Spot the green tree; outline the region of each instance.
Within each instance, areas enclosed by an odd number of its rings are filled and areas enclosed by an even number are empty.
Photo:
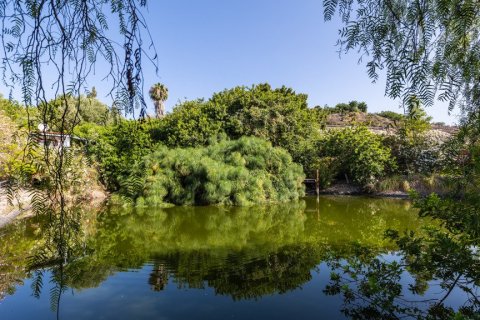
[[[359,102],[354,100],[347,103],[339,103],[332,108],[332,107],[325,106],[323,109],[329,113],[339,113],[358,112],[362,112],[366,113],[367,111],[367,104],[364,102]]]
[[[85,123],[80,125],[75,128],[75,134],[88,140],[87,150],[91,157],[99,166],[100,177],[103,184],[111,191],[118,191],[122,182],[130,174],[134,164],[148,154],[152,152],[155,146],[150,134],[150,123],[131,120],[121,120],[118,124],[106,127],[92,123]]]
[[[353,101],[356,105],[356,109],[357,107],[359,111],[366,113],[367,111],[367,104],[365,102],[361,102]],[[351,101],[350,103],[352,103]]]
[[[365,102],[351,101],[348,103],[340,103],[336,105],[332,111],[335,112],[345,113],[346,112],[367,112],[367,106]]]
[[[204,146],[208,144],[210,140],[225,133],[225,124],[227,117],[225,108],[221,106],[217,106],[210,102],[202,100],[193,100],[184,102],[174,108],[172,113],[169,114],[160,121],[152,121],[152,136],[155,141],[160,141],[164,144],[170,147],[189,147]]]
[[[38,113],[42,114],[42,119],[35,119],[30,122],[37,124],[41,122],[47,125],[52,130],[58,132],[63,128],[65,130],[71,131],[75,126],[86,123],[91,123],[99,125],[107,125],[113,123],[120,115],[115,113],[115,111],[108,108],[109,107],[94,97],[81,95],[78,97],[69,96],[65,97],[58,97],[55,99],[51,100],[46,104],[41,104],[38,108]]]
[[[216,105],[226,109],[227,121],[225,129],[228,136],[234,138],[238,138],[242,136],[256,136],[271,141],[274,146],[281,146],[290,151],[292,144],[296,143],[295,139],[299,137],[307,137],[317,125],[315,119],[312,118],[308,108],[307,99],[307,95],[303,94],[298,94],[291,88],[283,87],[274,89],[268,84],[259,84],[249,88],[245,87],[237,87],[214,94],[210,101]]]
[[[428,116],[422,107],[420,101],[417,97],[413,96],[408,99],[406,114],[401,121],[396,122],[396,135],[387,136],[384,143],[390,147],[394,156],[397,160],[400,171],[405,174],[419,173],[428,174],[432,174],[439,165],[440,153],[440,143],[429,137],[428,133],[431,128],[431,117]]]
[[[404,115],[396,112],[390,111],[383,111],[376,113],[376,114],[380,116],[391,120],[398,123],[404,119]]]
[[[155,137],[170,146],[198,146],[207,144],[210,139],[215,139],[223,134],[232,139],[237,139],[243,136],[255,136],[270,141],[273,145],[284,148],[291,153],[294,161],[300,161],[302,156],[299,144],[319,134],[320,125],[319,114],[308,107],[306,94],[298,94],[291,88],[283,87],[274,89],[268,84],[260,84],[249,87],[237,87],[216,93],[207,101],[199,100],[185,102],[175,107],[173,112],[165,117],[157,126]]]
[[[95,86],[93,86],[90,92],[90,93],[87,94],[87,97],[90,98],[97,98],[97,92]]]

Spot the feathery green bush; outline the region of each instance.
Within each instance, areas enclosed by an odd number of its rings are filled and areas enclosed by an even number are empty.
[[[242,206],[247,205],[294,200],[304,195],[304,187],[302,183],[304,179],[303,168],[299,165],[294,163],[288,152],[280,148],[272,147],[271,143],[258,138],[250,137],[244,137],[234,141],[224,141],[205,147],[168,149],[162,146],[152,154],[147,156],[134,169],[132,174],[122,184],[122,193],[136,200],[137,206],[162,206],[167,204],[186,205],[202,205],[213,204],[236,205]]]

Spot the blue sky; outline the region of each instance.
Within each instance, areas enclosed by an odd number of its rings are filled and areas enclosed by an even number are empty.
[[[309,105],[331,105],[352,100],[366,101],[370,112],[385,110],[400,111],[398,102],[384,97],[385,81],[383,77],[374,85],[368,77],[364,64],[359,64],[359,56],[355,51],[340,57],[336,45],[340,25],[337,21],[323,22],[322,0],[151,0],[145,13],[159,56],[159,70],[158,77],[148,65],[144,76],[147,86],[156,82],[161,82],[168,86],[170,97],[165,106],[168,112],[180,100],[203,97],[208,98],[214,92],[240,85],[250,85],[267,81],[273,86],[286,85],[309,95]],[[455,122],[457,117],[448,115],[446,104],[439,104],[426,110],[436,121]]]

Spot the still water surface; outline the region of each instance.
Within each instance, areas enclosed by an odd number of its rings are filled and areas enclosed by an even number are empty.
[[[203,207],[177,207],[166,209],[140,209],[132,210],[112,208],[90,217],[81,227],[79,243],[81,249],[66,263],[38,264],[31,255],[46,242],[42,221],[34,219],[19,222],[0,231],[0,320],[38,319],[339,319],[365,312],[368,319],[370,304],[377,308],[382,302],[358,295],[353,301],[338,291],[338,280],[335,286],[335,273],[349,266],[358,270],[381,270],[383,276],[390,276],[380,266],[371,264],[375,257],[380,262],[391,263],[401,259],[394,244],[383,237],[386,229],[421,231],[429,222],[418,217],[410,202],[402,200],[349,197],[304,198],[301,202],[271,206],[243,208]],[[442,291],[431,280],[427,290],[417,297],[407,289],[415,277],[404,270],[399,276],[400,296],[394,303],[412,303],[419,309],[428,308],[429,300]],[[370,274],[360,271],[358,277],[342,278],[341,286],[350,285],[354,291],[361,277]],[[464,298],[460,292],[453,292],[446,303],[457,308]],[[391,314],[392,318],[403,316],[400,308]]]

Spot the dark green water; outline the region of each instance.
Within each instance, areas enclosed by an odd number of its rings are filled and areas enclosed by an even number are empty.
[[[434,279],[430,279],[420,295],[408,289],[418,276],[408,273],[404,267],[398,275],[386,267],[401,260],[395,245],[383,237],[386,229],[421,231],[430,223],[418,217],[408,201],[349,197],[322,197],[276,206],[245,208],[197,207],[178,207],[166,209],[112,209],[100,213],[83,224],[76,240],[76,249],[67,261],[38,262],[32,256],[47,243],[43,222],[35,219],[19,222],[0,231],[0,319],[253,319],[339,319],[360,314],[367,318],[385,318],[380,311],[394,304],[408,304],[410,309],[395,308],[387,314],[392,318],[411,315],[415,307],[420,313],[443,296]],[[378,292],[363,296],[354,290],[363,285],[361,279],[371,280],[373,273],[379,284]],[[453,291],[444,302],[457,309],[466,298],[457,289]],[[395,289],[401,292],[386,305],[382,305],[382,297]],[[338,292],[338,284],[352,287],[353,298]],[[335,277],[334,272],[342,273],[341,280]],[[348,270],[358,270],[353,275]]]

